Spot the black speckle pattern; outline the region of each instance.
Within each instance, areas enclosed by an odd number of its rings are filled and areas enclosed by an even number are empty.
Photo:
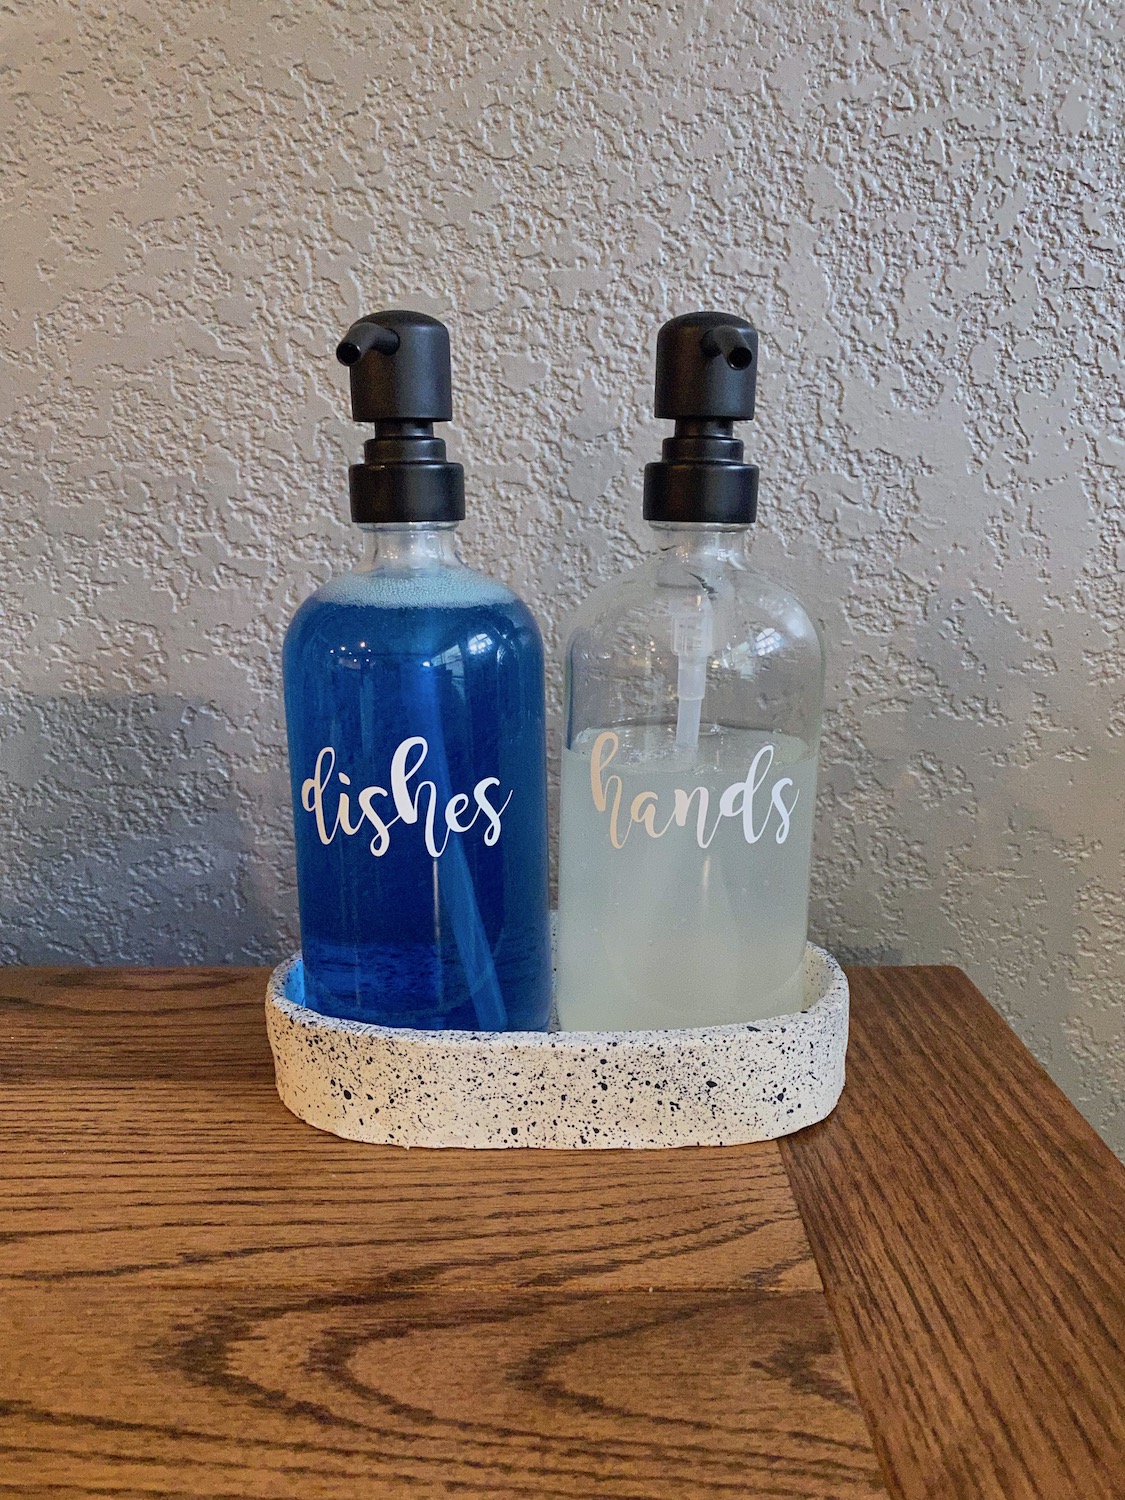
[[[316,1127],[356,1141],[426,1147],[650,1148],[735,1144],[783,1136],[829,1115],[843,1088],[849,1012],[847,979],[831,955],[809,944],[805,961],[805,1009],[797,1015],[747,1025],[621,1033],[529,1033],[433,1032],[379,1027],[323,1016],[306,1009],[300,956],[280,966],[270,978],[266,1000],[267,1024],[281,1099],[292,1112]]]

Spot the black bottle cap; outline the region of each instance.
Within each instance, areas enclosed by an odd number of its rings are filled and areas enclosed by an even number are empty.
[[[415,311],[393,310],[369,315],[354,323],[336,349],[338,359],[350,367],[352,413],[354,420],[375,423],[375,437],[364,445],[364,462],[348,469],[352,518],[356,523],[382,524],[458,522],[464,518],[464,487],[462,466],[447,461],[444,441],[433,436],[433,422],[451,420],[452,411],[449,331],[437,320]]]
[[[733,422],[754,417],[759,337],[751,324],[738,316],[712,312],[695,312],[668,321],[660,330],[657,343],[654,415],[675,420],[675,433],[663,442],[663,459],[645,466],[644,517],[653,522],[675,523],[749,525],[756,518],[758,469],[743,462],[743,443],[733,434]]]

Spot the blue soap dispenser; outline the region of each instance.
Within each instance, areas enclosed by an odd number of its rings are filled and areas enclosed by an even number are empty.
[[[362,566],[325,584],[300,606],[286,634],[283,659],[306,1004],[324,1014],[393,1026],[498,1031],[546,1028],[551,992],[542,642],[533,616],[511,590],[465,566],[456,555],[455,530],[465,513],[463,469],[450,461],[432,426],[452,416],[449,336],[441,322],[416,312],[387,311],[363,318],[348,331],[336,354],[350,369],[353,418],[375,426],[361,462],[349,470],[352,519],[369,534],[370,552]]]

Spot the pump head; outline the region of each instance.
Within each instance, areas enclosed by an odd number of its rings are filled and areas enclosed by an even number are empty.
[[[415,311],[391,310],[365,316],[354,323],[336,349],[337,358],[350,368],[352,416],[357,421],[375,423],[375,437],[365,444],[363,463],[349,468],[352,520],[366,524],[438,523],[460,521],[464,516],[463,469],[447,460],[444,441],[433,436],[432,423],[452,418],[450,347],[448,331],[440,321]]]
[[[664,441],[662,459],[645,468],[644,516],[652,522],[749,525],[756,517],[758,469],[743,462],[743,443],[733,435],[733,422],[754,417],[759,337],[751,324],[739,316],[706,311],[687,314],[663,324],[657,339],[654,415],[675,420],[675,433]]]
[[[350,367],[353,419],[364,422],[399,419],[448,422],[452,416],[449,330],[438,320],[414,311],[394,310],[368,315],[353,324],[337,348],[337,359]]]

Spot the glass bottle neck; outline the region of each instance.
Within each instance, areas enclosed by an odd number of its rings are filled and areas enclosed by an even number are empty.
[[[724,526],[660,522],[652,525],[660,552],[660,561],[679,562],[687,565],[733,563],[742,563],[747,555],[751,526]]]
[[[405,523],[400,525],[383,525],[364,527],[368,537],[364,569],[383,568],[419,569],[445,566],[461,567],[455,541],[456,523]]]

